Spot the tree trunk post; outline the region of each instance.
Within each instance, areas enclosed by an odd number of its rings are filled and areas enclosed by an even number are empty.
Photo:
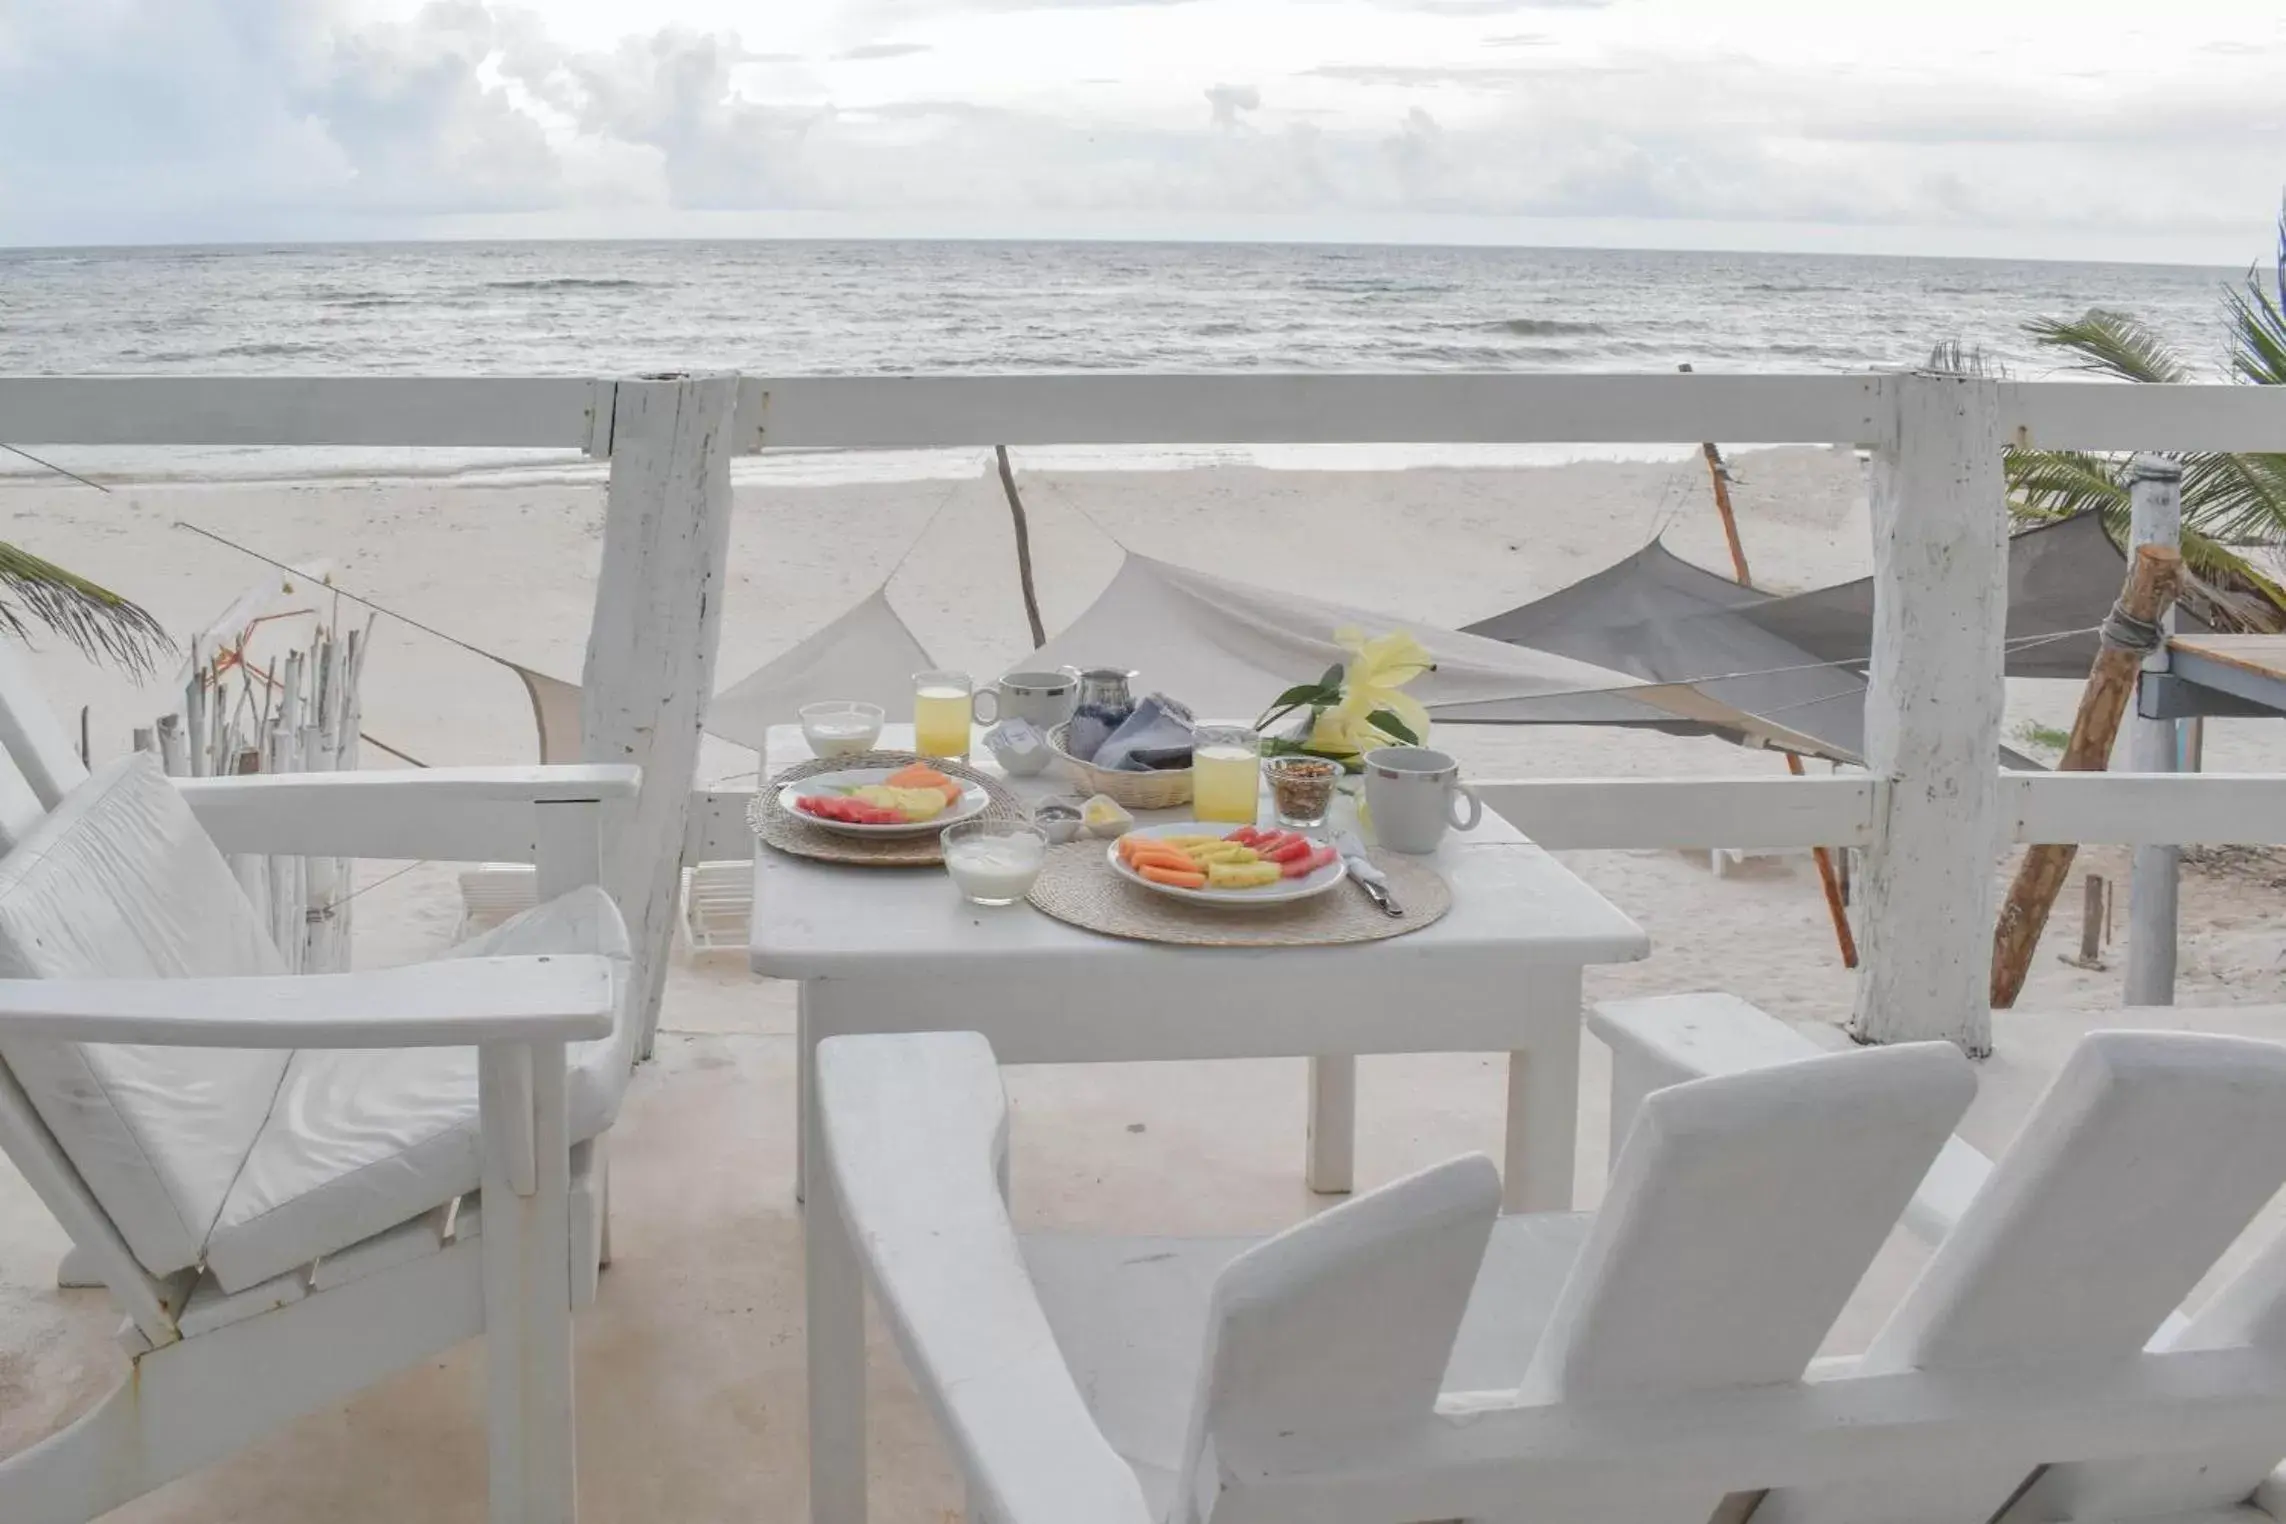
[[[2140,845],[2133,850],[2129,894],[2129,936],[2124,982],[2124,1002],[2130,1006],[2173,1005],[2177,963],[2179,865],[2180,847],[2170,844]],[[2140,455],[2130,467],[2131,553],[2149,544],[2178,551],[2181,532],[2181,465],[2161,456]],[[2129,721],[2127,766],[2134,772],[2171,772],[2179,769],[2177,722],[2137,716]],[[2167,658],[2163,649],[2144,658],[2143,671],[2164,670]],[[2164,632],[2172,635],[2175,621],[2171,607],[2161,621]]]
[[[583,757],[591,763],[636,764],[644,771],[639,797],[616,823],[603,881],[628,922],[634,953],[633,989],[641,1024],[640,1053],[652,1051],[681,876],[689,797],[696,778],[703,714],[711,694],[725,582],[738,378],[734,375],[693,375],[621,381],[613,389],[608,496],[595,606],[583,675]]]
[[[997,469],[1012,516],[1020,587],[1034,651],[1046,645],[1047,639],[1037,597],[1030,548],[1027,514],[1019,494],[1006,445],[995,445],[995,456]]]
[[[1888,420],[1871,471],[1875,604],[1865,730],[1867,768],[1889,784],[1881,827],[1864,856],[1862,961],[1850,1031],[1862,1043],[1949,1039],[1975,1057],[1990,1052],[1990,1014],[1986,992],[1998,825],[1997,756],[2002,718],[2007,516],[1997,382],[1979,377],[1911,375],[1885,381]]]
[[[2164,545],[2146,545],[2136,550],[2123,592],[2104,629],[2102,643],[2081,698],[2059,771],[2104,771],[2148,649],[2136,628],[2120,629],[2123,614],[2133,627],[2153,631],[2172,604],[2180,572],[2180,554]],[[1991,1002],[1994,1007],[2011,1007],[2019,995],[2044,926],[2076,856],[2077,843],[2032,845],[2020,864],[1995,929],[1992,953]]]

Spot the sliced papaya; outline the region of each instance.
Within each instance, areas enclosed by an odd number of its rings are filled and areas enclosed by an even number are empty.
[[[963,793],[963,786],[957,781],[925,763],[916,762],[894,773],[885,781],[891,787],[918,789],[930,789],[943,794],[948,805],[958,803]]]

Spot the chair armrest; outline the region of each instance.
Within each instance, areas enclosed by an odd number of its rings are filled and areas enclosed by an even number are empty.
[[[1000,1191],[999,1174],[1006,1112],[996,1061],[985,1039],[972,1032],[832,1038],[819,1046],[816,1090],[824,1153],[852,1241],[918,1386],[935,1411],[982,1516],[1005,1524],[1147,1524],[1149,1516],[1137,1477],[1104,1440],[1071,1376],[1034,1291]]]
[[[1829,1051],[1798,1030],[1733,995],[1694,993],[1601,1003],[1590,1011],[1586,1025],[1612,1052],[1611,1142],[1615,1157],[1645,1095],[1664,1086],[1822,1056]],[[1950,1232],[1993,1170],[1992,1160],[1956,1135],[1946,1141],[1903,1215],[1903,1223],[1926,1242],[1934,1245]]]
[[[640,768],[619,765],[577,765],[548,767],[451,768],[265,775],[175,780],[208,835],[225,853],[426,859],[440,861],[534,861],[539,846],[535,818],[542,806],[607,806],[634,799],[640,787]]]
[[[0,1035],[97,1043],[232,1048],[409,1048],[595,1039],[613,1031],[616,996],[612,963],[600,956],[571,955],[449,959],[407,967],[334,975],[143,979],[0,979]]]

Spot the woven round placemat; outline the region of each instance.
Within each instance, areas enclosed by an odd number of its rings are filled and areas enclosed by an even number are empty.
[[[951,777],[982,786],[991,802],[978,818],[1027,819],[1023,805],[1001,781],[965,764],[918,756],[912,752],[875,752],[809,761],[787,769],[757,791],[748,807],[748,821],[759,841],[784,853],[820,861],[869,866],[904,867],[942,866],[943,856],[937,831],[891,838],[861,838],[832,832],[782,808],[777,798],[784,784],[821,773],[870,768],[896,769],[920,760]]]
[[[1388,875],[1388,889],[1407,913],[1401,918],[1386,917],[1355,884],[1346,883],[1313,898],[1275,907],[1222,909],[1188,904],[1144,889],[1117,876],[1107,862],[1103,840],[1083,840],[1050,849],[1047,862],[1028,899],[1045,914],[1081,928],[1120,938],[1181,945],[1246,947],[1334,945],[1381,940],[1425,929],[1451,909],[1451,891],[1439,874],[1418,859],[1374,849],[1370,859]]]

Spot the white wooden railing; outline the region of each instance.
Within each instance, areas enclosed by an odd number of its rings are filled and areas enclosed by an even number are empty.
[[[792,377],[684,375],[643,378],[0,378],[0,440],[23,445],[556,446],[611,458],[605,548],[585,677],[587,758],[643,765],[644,793],[606,872],[639,937],[654,1014],[677,873],[687,845],[714,851],[742,839],[737,797],[693,793],[701,696],[710,692],[727,534],[730,456],[770,448],[921,448],[983,445],[1639,442],[1832,443],[1870,448],[1876,605],[1864,779],[1543,781],[1495,786],[1498,805],[1552,846],[1861,845],[1866,853],[1864,959],[1853,1026],[1866,1039],[1942,1036],[1985,1050],[1994,845],[2005,840],[2143,842],[2286,840],[2286,777],[1999,776],[2006,521],[1999,459],[2005,443],[2115,451],[2258,450],[2286,447],[2286,388],[2091,385],[1909,375],[1736,377],[1663,375]]]

